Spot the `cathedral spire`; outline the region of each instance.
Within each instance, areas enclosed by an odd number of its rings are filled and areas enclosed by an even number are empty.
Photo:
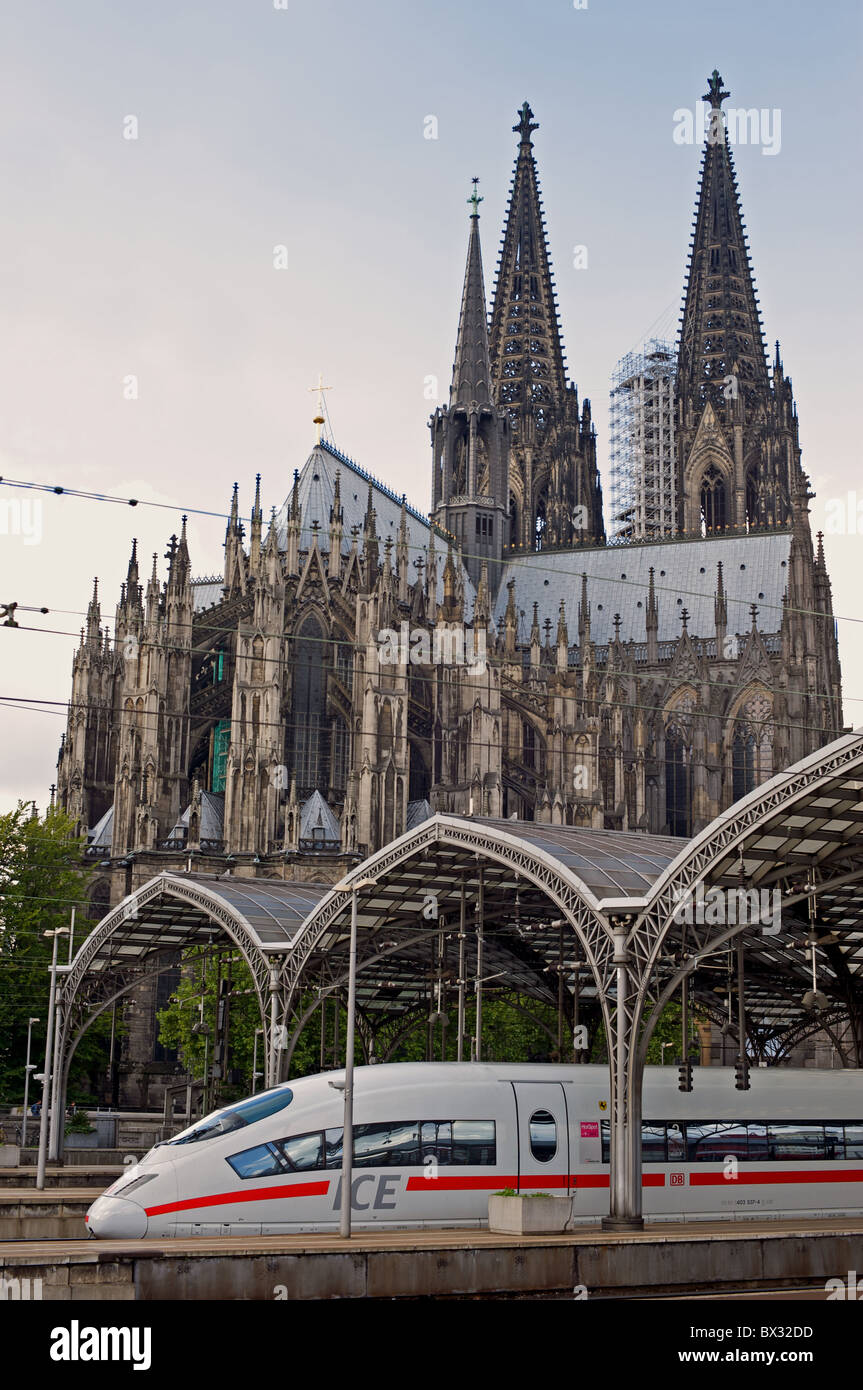
[[[557,302],[531,134],[538,128],[528,103],[524,102],[513,130],[520,136],[504,229],[492,310],[489,346],[494,400],[506,411],[510,433],[508,501],[511,507],[508,549],[535,549],[604,542],[602,499],[590,411],[580,420],[577,390],[567,380]]]
[[[566,387],[564,356],[538,177],[531,136],[538,126],[526,101],[519,112],[519,122],[512,129],[520,136],[500,256],[492,316],[490,346],[492,371],[499,404],[518,406],[525,414],[531,405],[533,384],[542,383],[549,401],[561,405]],[[517,351],[513,351],[507,330],[512,323],[530,317],[530,332],[516,337]]]
[[[87,611],[87,636],[88,644],[94,646],[101,646],[101,613],[98,595],[98,578],[94,578],[93,594]]]
[[[253,573],[257,573],[260,559],[262,534],[262,512],[260,496],[260,486],[261,476],[258,472],[256,476],[256,487],[251,519],[250,544],[250,567]]]
[[[473,403],[490,407],[493,399],[492,390],[486,303],[481,255],[478,206],[482,199],[477,191],[478,179],[474,178],[474,192],[468,201],[471,206],[469,240],[450,396],[450,410],[459,406],[467,408]]]
[[[742,391],[749,400],[766,393],[768,382],[765,346],[755,286],[722,101],[729,95],[717,70],[713,71],[704,100],[710,102],[696,211],[685,292],[679,351],[677,387],[684,409],[699,413],[709,398],[718,409],[737,399]],[[728,382],[736,365],[740,382]]]

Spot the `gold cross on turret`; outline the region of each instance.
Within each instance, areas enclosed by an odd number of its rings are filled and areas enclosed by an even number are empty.
[[[318,409],[313,421],[317,426],[317,443],[320,444],[322,439],[322,430],[324,423],[324,392],[334,388],[323,385],[323,377],[319,371],[319,377],[317,385],[306,389],[310,392],[317,392],[318,396]]]

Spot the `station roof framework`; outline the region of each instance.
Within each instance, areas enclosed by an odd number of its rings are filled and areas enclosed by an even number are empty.
[[[744,928],[746,1019],[764,1048],[782,1051],[781,1037],[802,1035],[839,1019],[863,1008],[863,731],[843,737],[772,779],[723,813],[692,841],[630,833],[436,814],[352,870],[343,885],[373,878],[375,885],[358,893],[359,1006],[367,1015],[394,1016],[431,1000],[437,979],[451,990],[458,976],[458,937],[463,892],[465,903],[465,971],[469,986],[477,974],[476,906],[482,883],[482,974],[487,991],[514,990],[557,1007],[559,971],[583,1001],[614,998],[613,926],[625,922],[647,1000],[661,1004],[690,967],[693,1000],[719,1021],[733,993],[732,929],[709,922],[682,925],[673,918],[682,893],[711,888],[779,890],[783,907],[778,932],[768,934],[759,923]],[[151,967],[154,957],[228,936],[250,963],[263,1011],[274,968],[279,974],[283,1010],[296,1018],[305,992],[339,988],[347,976],[351,894],[322,883],[167,872],[154,877],[105,916],[80,948],[62,988],[68,1005],[78,991],[103,998],[115,973]],[[813,940],[817,986],[831,1007],[821,1015],[805,1010],[802,997],[811,988]]]

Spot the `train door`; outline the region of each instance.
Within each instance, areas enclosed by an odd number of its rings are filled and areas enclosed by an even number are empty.
[[[518,1152],[519,1191],[568,1190],[570,1177],[569,1129],[565,1089],[562,1083],[514,1082],[513,1086],[516,1101]]]

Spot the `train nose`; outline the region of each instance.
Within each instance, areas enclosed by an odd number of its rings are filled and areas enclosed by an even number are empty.
[[[148,1220],[146,1212],[141,1206],[122,1197],[100,1196],[88,1210],[85,1220],[90,1235],[99,1238],[115,1239],[120,1238],[137,1239],[146,1235]]]

